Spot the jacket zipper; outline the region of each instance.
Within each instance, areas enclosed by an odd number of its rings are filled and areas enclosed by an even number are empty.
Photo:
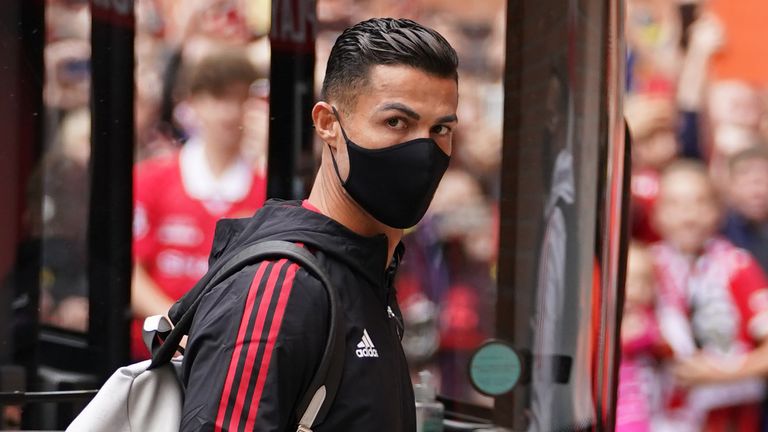
[[[403,365],[406,361],[401,346],[402,334],[404,330],[403,324],[399,318],[394,312],[392,308],[393,294],[394,290],[393,286],[394,272],[388,274],[386,279],[387,289],[387,302],[386,311],[393,340],[395,350],[397,354],[395,361],[396,374],[397,378],[397,399],[401,404],[401,410],[403,407],[403,399],[404,395],[402,374],[403,376]],[[406,414],[403,411],[401,418]]]

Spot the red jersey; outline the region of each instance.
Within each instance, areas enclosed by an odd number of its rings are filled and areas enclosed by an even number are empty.
[[[659,176],[658,172],[648,169],[643,169],[639,170],[633,170],[631,178],[631,224],[632,236],[637,239],[647,243],[652,243],[660,240],[660,237],[653,227],[650,220],[659,190]]]
[[[216,178],[210,171],[200,143],[191,140],[182,150],[169,156],[148,160],[137,165],[134,175],[134,229],[133,252],[135,263],[141,264],[163,293],[175,300],[185,294],[206,272],[216,224],[219,219],[250,217],[265,201],[266,187],[264,178],[256,174],[245,161],[239,160],[233,164],[221,175]],[[140,321],[134,323],[133,346],[132,351],[135,356],[141,353],[148,355],[141,342]]]
[[[658,314],[661,331],[677,356],[683,357],[691,355],[698,349],[724,363],[734,364],[768,336],[768,283],[760,267],[747,251],[737,248],[724,239],[716,238],[708,242],[702,254],[695,258],[686,256],[665,243],[657,243],[652,249],[658,277]],[[702,430],[712,431],[727,430],[727,425],[737,421],[741,428],[747,422],[753,426],[737,430],[757,430],[757,403],[763,399],[764,384],[761,378],[750,378],[735,382],[697,386],[688,391],[682,413],[690,420],[705,419]]]

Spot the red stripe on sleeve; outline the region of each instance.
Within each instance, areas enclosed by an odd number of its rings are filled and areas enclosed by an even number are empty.
[[[239,430],[239,424],[247,391],[254,365],[256,355],[259,346],[263,338],[266,316],[269,310],[278,277],[287,259],[280,259],[273,267],[270,273],[266,288],[259,305],[255,323],[246,354],[242,377],[237,385],[236,398],[232,415],[230,420],[229,429],[233,431]],[[264,353],[264,357],[271,353],[271,346],[268,340]],[[259,398],[253,397],[253,405],[258,405],[260,397]],[[267,373],[266,368],[260,368],[259,375]],[[278,304],[275,314],[276,319],[280,307]]]
[[[293,284],[296,273],[299,267],[297,264],[293,264],[288,270],[281,289],[267,340],[264,354],[261,362],[252,401],[256,401],[249,408],[245,431],[254,430],[255,422],[258,412],[259,404],[262,394],[274,346],[279,333],[283,317]]]
[[[232,384],[236,373],[237,365],[240,355],[249,319],[251,315],[259,285],[260,285],[266,268],[270,262],[266,261],[261,263],[255,275],[249,290],[244,311],[242,316],[234,349],[229,365],[225,382],[219,405],[215,426],[215,431],[219,432],[223,430],[223,425],[225,414],[232,388]]]

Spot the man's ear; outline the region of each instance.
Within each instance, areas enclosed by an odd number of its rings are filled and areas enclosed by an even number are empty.
[[[312,110],[312,118],[316,132],[323,142],[335,148],[338,134],[338,128],[335,127],[335,123],[337,123],[337,119],[334,113],[331,105],[324,101],[320,101],[315,104]]]

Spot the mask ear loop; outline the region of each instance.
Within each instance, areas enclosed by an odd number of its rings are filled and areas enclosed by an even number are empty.
[[[345,142],[350,141],[340,120],[340,116],[336,108],[332,106],[332,110],[338,122],[343,136],[345,140]]]
[[[346,182],[341,178],[337,162],[334,155],[333,150],[330,145],[326,143],[331,153],[332,160],[334,168],[340,181],[343,187]],[[332,106],[332,109],[335,116],[339,125],[346,144],[349,140],[342,125],[341,126],[340,117],[336,108]]]

